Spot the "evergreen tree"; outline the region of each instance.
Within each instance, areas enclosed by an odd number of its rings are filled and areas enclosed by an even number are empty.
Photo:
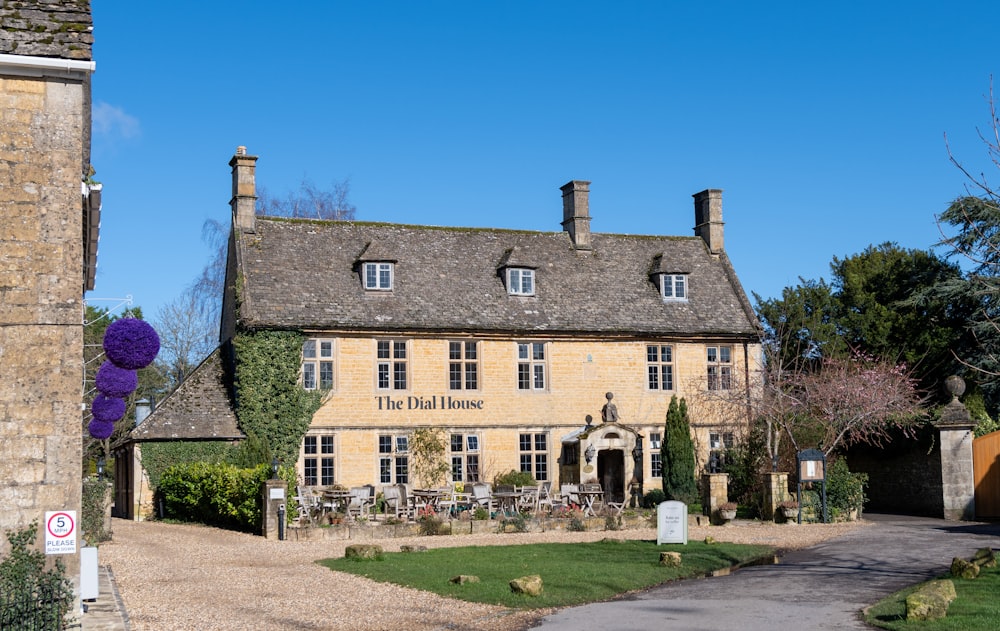
[[[664,437],[661,447],[662,477],[663,490],[667,499],[680,501],[690,504],[697,500],[697,489],[695,479],[695,463],[694,446],[691,438],[686,401],[675,396],[671,399],[666,418]]]

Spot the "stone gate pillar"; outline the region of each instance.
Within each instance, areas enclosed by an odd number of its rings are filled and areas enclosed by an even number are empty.
[[[769,472],[764,475],[764,493],[761,518],[763,520],[773,520],[779,503],[789,499],[788,484],[788,473],[780,472]]]
[[[958,398],[965,390],[965,382],[958,376],[949,376],[945,382],[945,388],[952,396],[952,400],[942,410],[941,416],[935,425],[939,431],[941,451],[941,469],[943,500],[943,518],[949,520],[973,520],[975,516],[974,496],[975,492],[973,461],[973,429],[975,425],[969,412]]]

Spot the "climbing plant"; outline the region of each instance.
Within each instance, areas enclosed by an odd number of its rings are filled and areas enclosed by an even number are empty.
[[[446,438],[444,432],[439,428],[423,428],[414,431],[410,443],[410,455],[416,482],[426,488],[438,487],[444,485],[450,472],[450,466],[446,457]]]
[[[234,337],[237,416],[240,427],[245,434],[256,436],[268,446],[273,456],[286,463],[294,462],[297,458],[301,441],[310,424],[313,415],[320,405],[323,392],[304,390],[299,383],[302,345],[304,338],[299,332],[291,331],[264,330],[243,332]]]

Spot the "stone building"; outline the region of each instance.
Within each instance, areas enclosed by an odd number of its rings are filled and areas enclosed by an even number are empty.
[[[210,439],[218,433],[204,420],[205,407],[185,404],[192,396],[240,402],[230,385],[240,356],[227,363],[234,335],[262,331],[295,331],[303,336],[300,384],[324,395],[301,444],[297,465],[299,479],[307,485],[424,484],[417,476],[410,447],[415,430],[433,428],[443,431],[452,481],[488,480],[511,470],[527,471],[540,481],[601,482],[612,501],[625,499],[632,483],[643,480],[647,489],[660,487],[659,443],[672,395],[687,399],[700,464],[746,426],[747,385],[759,371],[760,349],[758,322],[724,250],[721,190],[707,190],[694,195],[694,236],[636,236],[590,232],[589,182],[573,181],[562,187],[562,209],[554,204],[553,220],[564,228],[555,232],[409,225],[352,221],[317,221],[255,216],[255,158],[241,147],[231,161],[233,226],[221,329],[221,352],[193,372],[201,394],[174,394],[131,434],[134,441],[164,439],[183,426],[186,438]],[[170,415],[172,429],[164,432],[161,418]],[[136,519],[150,507],[134,506]]]
[[[444,430],[453,480],[487,479],[512,469],[531,472],[537,480],[559,482],[560,463],[578,462],[580,482],[601,481],[611,495],[622,495],[634,477],[659,486],[659,441],[671,396],[687,398],[701,464],[706,462],[712,442],[733,431],[731,422],[745,412],[746,386],[759,368],[760,349],[758,323],[724,250],[721,190],[707,190],[694,195],[694,236],[636,236],[590,232],[589,181],[572,181],[562,187],[562,208],[554,207],[553,224],[561,220],[562,231],[552,232],[286,219],[254,216],[256,158],[240,148],[230,163],[233,173],[231,264],[223,310],[223,342],[241,330],[288,329],[303,333],[302,386],[326,391],[301,447],[298,470],[306,484],[416,484],[407,441],[418,427]],[[601,418],[606,392],[613,392],[617,413],[609,420],[628,431],[582,431],[590,418]],[[645,438],[641,459],[632,457],[638,435]],[[588,462],[586,437],[600,438]]]
[[[47,511],[80,510],[83,382],[83,292],[93,288],[100,203],[100,186],[88,184],[90,161],[90,77],[95,67],[91,54],[92,25],[89,1],[61,2],[22,1],[0,3],[0,165],[0,531],[7,532],[37,521],[41,525]],[[78,575],[78,554],[63,555],[70,578]],[[0,536],[0,556],[7,550],[7,539]]]

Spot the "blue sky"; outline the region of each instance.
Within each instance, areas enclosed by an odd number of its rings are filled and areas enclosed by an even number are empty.
[[[994,45],[1000,2],[840,2],[836,3],[658,2],[173,2],[156,4],[94,0],[93,163],[105,188],[96,287],[86,298],[98,307],[129,294],[150,318],[194,281],[210,255],[201,230],[206,220],[229,222],[230,159],[239,144],[258,157],[257,182],[276,195],[297,189],[304,178],[323,188],[348,178],[358,220],[560,231],[562,183],[590,179],[593,232],[693,235],[693,194],[707,188],[723,188],[726,248],[747,291],[773,298],[800,277],[829,279],[829,262],[888,240],[909,248],[928,248],[941,237],[933,217],[965,190],[966,180],[948,160],[945,133],[954,154],[975,172],[992,170],[976,129],[988,130],[990,77],[1000,69]]]

